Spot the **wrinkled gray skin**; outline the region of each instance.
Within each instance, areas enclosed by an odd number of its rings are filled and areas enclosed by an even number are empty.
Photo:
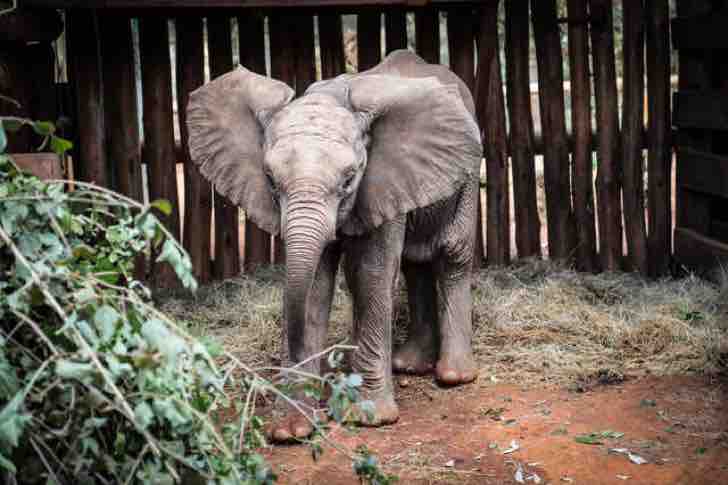
[[[293,100],[293,91],[283,83],[251,73],[240,67],[193,92],[187,111],[191,156],[216,189],[241,206],[257,225],[274,234],[280,232],[285,242],[286,268],[284,349],[288,365],[300,362],[324,349],[337,267],[343,254],[346,279],[353,297],[353,335],[358,349],[352,357],[353,370],[364,377],[364,396],[374,403],[374,416],[358,413],[360,423],[377,426],[397,421],[398,410],[393,393],[392,370],[425,374],[434,369],[439,382],[451,385],[473,381],[477,373],[471,351],[471,268],[474,251],[478,173],[482,150],[471,96],[464,84],[445,67],[427,64],[409,51],[396,51],[371,71],[314,83],[301,98]],[[405,276],[409,294],[411,321],[408,342],[392,355],[392,304],[400,268]],[[272,434],[276,442],[305,437],[313,430],[308,422],[293,411],[275,424]],[[302,367],[317,374],[321,365],[316,359]]]

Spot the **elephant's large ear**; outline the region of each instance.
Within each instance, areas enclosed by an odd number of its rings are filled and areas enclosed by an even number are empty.
[[[187,109],[190,156],[204,177],[214,184],[217,191],[245,210],[247,216],[261,228],[276,235],[279,230],[280,218],[263,170],[263,127],[260,120],[267,119],[270,114],[290,102],[295,92],[284,83],[253,73],[242,67],[238,68],[215,79],[191,93]]]
[[[456,84],[444,85],[434,77],[412,78],[372,74],[351,78],[349,94],[352,107],[371,123],[369,131],[371,141],[366,171],[359,188],[355,207],[349,220],[342,229],[349,234],[359,234],[407,212],[430,205],[455,193],[468,178],[478,176],[482,152],[479,128],[463,102]]]

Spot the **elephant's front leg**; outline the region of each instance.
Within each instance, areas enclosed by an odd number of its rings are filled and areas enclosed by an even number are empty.
[[[290,360],[283,365],[295,365],[324,350],[327,338],[330,311],[335,288],[336,275],[340,259],[341,251],[340,244],[336,243],[331,245],[325,249],[317,269],[315,278],[307,301],[307,326],[304,330],[302,339],[288,342],[287,332],[283,332],[282,345],[285,353],[290,347]],[[273,441],[284,442],[308,437],[314,429],[311,422],[297,411],[293,409],[286,403],[280,402],[279,406],[282,411],[282,417],[273,423],[272,435]],[[308,361],[299,367],[300,370],[317,375],[321,375],[321,358]],[[305,404],[307,408],[316,409],[319,403],[299,392],[295,392],[291,397]]]
[[[394,397],[392,370],[392,326],[394,293],[396,289],[404,240],[405,228],[404,217],[384,224],[370,234],[351,241],[347,250],[345,266],[347,280],[353,299],[354,340],[358,348],[354,354],[352,364],[353,371],[361,375],[364,382],[362,391],[363,399],[373,403],[373,412],[369,413],[356,408],[354,419],[361,424],[375,426],[393,423],[399,418],[399,412]]]

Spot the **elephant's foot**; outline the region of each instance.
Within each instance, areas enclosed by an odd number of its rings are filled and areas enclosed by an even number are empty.
[[[363,398],[363,402],[367,402],[372,405],[361,406],[361,404],[357,404],[353,406],[347,421],[353,423],[363,426],[377,427],[395,423],[399,418],[399,412],[398,407],[391,394],[388,396],[383,396],[375,398]]]
[[[469,350],[461,355],[455,354],[447,354],[441,357],[437,363],[436,368],[436,379],[441,384],[451,386],[468,383],[473,381],[477,378],[478,370],[473,357]]]
[[[430,374],[434,369],[436,360],[436,352],[433,346],[410,340],[402,346],[394,351],[392,360],[393,370],[396,373],[402,373],[419,375]]]

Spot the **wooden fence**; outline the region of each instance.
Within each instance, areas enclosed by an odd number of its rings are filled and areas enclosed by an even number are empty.
[[[288,8],[271,7],[294,2],[254,1],[214,1],[144,2],[105,0],[103,9],[69,8],[66,13],[70,77],[75,97],[76,175],[140,198],[143,191],[142,164],[147,165],[149,198],[168,198],[175,210],[164,220],[174,234],[182,237],[200,281],[229,277],[241,272],[239,214],[196,172],[189,159],[183,109],[179,109],[180,147],[176,148],[168,20],[174,20],[176,36],[176,92],[178,106],[184,107],[190,92],[204,83],[206,62],[213,78],[233,68],[232,18],[239,32],[237,56],[245,67],[287,82],[300,94],[317,78],[317,51],[323,77],[332,77],[346,70],[341,14],[357,14],[358,69],[363,71],[380,61],[382,52],[408,47],[407,13],[415,15],[414,49],[429,62],[440,62],[440,17],[445,12],[450,66],[473,91],[485,143],[485,230],[478,231],[480,252],[489,264],[507,264],[512,257],[546,256],[573,261],[579,269],[590,271],[628,269],[659,276],[667,271],[671,254],[670,149],[670,52],[668,0],[635,0],[623,1],[624,59],[616,58],[612,0],[568,0],[566,16],[557,11],[557,0],[509,0],[405,2],[401,1],[305,1]],[[244,226],[244,266],[280,262],[279,243],[249,222]],[[533,80],[529,65],[531,40],[535,40],[541,134],[535,134],[530,85]],[[536,154],[543,153],[546,218],[539,220]],[[568,57],[571,109],[568,124],[564,86],[564,59]],[[57,0],[28,0],[27,5],[76,7],[80,2]],[[617,91],[616,65],[624,62],[621,126]],[[178,194],[175,163],[184,163],[184,194]],[[498,8],[505,8],[505,43],[500,46]],[[136,93],[135,55],[140,56],[142,93]],[[167,269],[153,271],[159,285],[173,281]],[[139,50],[134,50],[131,19],[139,20]],[[143,141],[139,136],[137,97],[142,96]],[[562,48],[561,29],[568,30],[568,47]],[[184,195],[184,220],[180,221],[179,200]],[[266,68],[266,43],[270,51],[270,73]],[[515,229],[515,249],[511,250],[511,229]],[[227,7],[195,9],[202,4]],[[239,4],[261,8],[227,8]]]

